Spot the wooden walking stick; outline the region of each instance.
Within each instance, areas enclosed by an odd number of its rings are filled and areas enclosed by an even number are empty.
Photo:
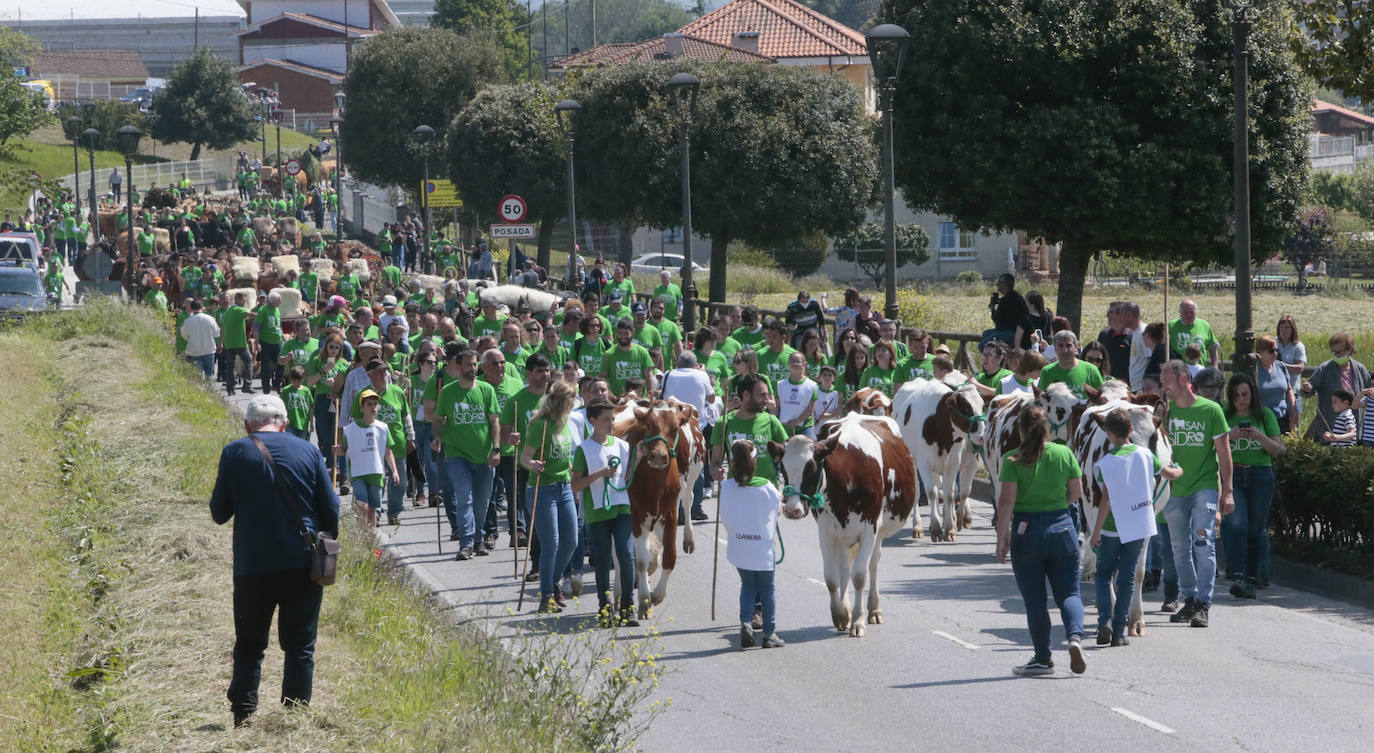
[[[711,598],[711,620],[716,621],[716,602],[718,567],[720,540],[719,536],[721,511],[721,484],[716,482],[717,513],[715,517],[715,532],[714,537],[715,543],[713,559],[713,568]]]
[[[523,609],[523,602],[526,586],[525,577],[528,572],[530,547],[526,545],[524,563],[520,579],[520,593],[517,606],[517,613]],[[541,471],[536,473],[533,485],[534,497],[531,513],[530,528],[532,532],[535,527],[535,520],[537,520],[539,479]],[[545,421],[541,429],[541,439],[539,445],[540,455],[539,460],[542,465],[545,436],[548,426],[548,418],[545,416]]]

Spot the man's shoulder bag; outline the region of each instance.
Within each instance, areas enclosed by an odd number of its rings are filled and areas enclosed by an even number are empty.
[[[340,543],[325,531],[309,532],[301,514],[299,503],[286,487],[269,450],[258,437],[250,435],[250,437],[267,462],[279,495],[295,518],[304,546],[310,554],[310,577],[311,581],[322,586],[333,585],[336,579],[337,561],[340,550]]]

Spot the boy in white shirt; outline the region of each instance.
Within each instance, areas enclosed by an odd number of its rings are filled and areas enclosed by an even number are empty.
[[[1004,378],[1001,383],[1001,394],[1011,394],[1017,392],[1034,393],[1033,385],[1038,383],[1045,364],[1045,358],[1039,353],[1032,350],[1024,353],[1017,363],[1014,373]]]
[[[778,397],[778,418],[791,435],[804,435],[815,439],[813,410],[818,391],[817,384],[807,377],[805,358],[801,353],[794,351],[788,358],[789,377],[780,381],[776,386]]]
[[[342,444],[336,444],[333,449],[335,455],[348,455],[355,500],[360,506],[365,524],[370,528],[376,526],[376,515],[382,504],[384,475],[390,477],[392,484],[399,485],[400,480],[390,442],[390,434],[387,424],[376,419],[381,397],[370,388],[359,393],[361,419],[342,427],[343,437]]]
[[[837,375],[834,366],[826,365],[821,367],[818,376],[818,387],[815,402],[813,408],[813,418],[816,424],[815,430],[817,433],[828,423],[839,418],[841,413],[841,403],[839,390],[834,389],[834,383]]]
[[[613,435],[615,408],[608,400],[597,400],[586,407],[586,419],[592,435],[578,445],[572,461],[571,490],[579,496],[586,523],[586,532],[595,560],[595,579],[599,606],[598,626],[638,626],[634,596],[635,564],[632,539],[632,524],[626,483],[630,460],[630,447],[626,441]],[[618,608],[612,597],[610,573],[614,563],[618,574]]]

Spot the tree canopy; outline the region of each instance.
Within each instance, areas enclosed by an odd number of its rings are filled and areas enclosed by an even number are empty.
[[[465,209],[482,224],[497,220],[497,208],[502,197],[513,193],[525,198],[532,217],[540,222],[538,256],[540,266],[548,268],[551,230],[554,223],[566,210],[565,175],[566,148],[555,119],[553,108],[558,97],[555,88],[539,82],[528,82],[488,88],[476,96],[451,124],[448,131],[448,171],[465,203]]]
[[[260,113],[240,88],[233,65],[204,47],[174,70],[165,87],[153,100],[150,113],[150,136],[164,143],[182,142],[192,144],[190,159],[197,160],[202,147],[207,145],[214,149],[226,149],[256,135],[256,119]]]
[[[521,80],[531,77],[536,71],[532,69],[527,27],[530,21],[525,5],[514,0],[435,0],[431,22],[433,26],[451,30],[463,35],[489,38],[499,50],[502,63],[510,80]]]
[[[855,29],[862,29],[867,23],[877,13],[879,6],[878,0],[797,0],[803,4],[845,25]]]
[[[596,43],[637,42],[657,37],[685,26],[691,19],[689,12],[670,0],[596,0]],[[589,49],[592,45],[591,20],[591,3],[587,0],[574,0],[569,3],[546,2],[534,11],[531,30],[531,40],[538,62],[549,61],[568,54],[574,49]]]
[[[1231,69],[1232,33],[1227,14],[1218,2],[1071,0],[1026,4],[992,0],[889,0],[880,21],[899,23],[911,32],[913,50],[896,92],[896,176],[911,206],[951,215],[961,226],[1013,230],[1063,241],[1058,310],[1078,327],[1084,274],[1093,252],[1109,248],[1140,257],[1204,263],[1233,260]],[[1273,254],[1292,229],[1307,183],[1308,90],[1291,52],[1292,19],[1284,9],[1266,8],[1252,30],[1249,103],[1252,248],[1260,258]]]
[[[875,222],[866,222],[854,232],[835,239],[835,252],[839,260],[856,263],[860,269],[877,287],[886,276],[885,225]],[[908,264],[921,265],[930,259],[929,237],[923,227],[915,223],[900,223],[895,226],[896,246],[896,265],[898,269]]]
[[[1299,284],[1305,284],[1307,264],[1315,265],[1320,261],[1331,257],[1336,245],[1337,224],[1335,218],[1329,210],[1323,207],[1314,207],[1304,210],[1295,230],[1284,242],[1282,247],[1284,259],[1293,265],[1299,276]]]
[[[591,70],[579,81],[575,94],[584,106],[577,127],[577,192],[581,214],[607,221],[664,228],[681,225],[681,180],[676,121],[664,85],[673,74],[689,69],[703,81],[690,133],[694,231],[711,238],[710,300],[725,300],[726,247],[735,239],[763,248],[781,248],[819,232],[834,236],[858,228],[875,197],[878,178],[876,152],[858,90],[846,81],[803,68],[749,64],[709,64],[680,60],[636,63]]]
[[[1367,102],[1374,101],[1374,4],[1363,0],[1297,0],[1290,3],[1293,10],[1291,21],[1298,29],[1289,38],[1291,48],[1306,72],[1319,83],[1340,90],[1348,96],[1358,97]]]
[[[41,96],[22,86],[20,80],[6,71],[0,78],[0,153],[6,150],[10,139],[27,134],[44,124],[49,118]],[[0,25],[0,63],[10,68],[17,68],[27,64],[32,54],[39,50],[38,44],[29,36]]]
[[[422,178],[422,166],[410,134],[419,125],[429,125],[440,135],[430,152],[431,176],[441,174],[447,162],[444,129],[485,84],[506,81],[499,51],[490,40],[479,36],[464,36],[447,29],[410,27],[382,32],[354,49],[350,71],[344,83],[345,109],[341,136],[344,160],[354,175],[363,180],[386,185],[417,186]]]

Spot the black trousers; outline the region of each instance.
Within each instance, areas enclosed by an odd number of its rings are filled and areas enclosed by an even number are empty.
[[[282,368],[278,361],[281,343],[272,344],[259,342],[259,359],[260,363],[261,389],[264,394],[270,391],[280,391],[282,381],[281,376]]]
[[[274,611],[278,612],[278,640],[284,656],[281,702],[287,705],[309,705],[312,693],[315,643],[323,588],[310,581],[308,569],[234,577],[233,605],[236,639],[233,651],[233,672],[227,696],[234,714],[249,714],[257,709],[262,660],[267,646]]]

